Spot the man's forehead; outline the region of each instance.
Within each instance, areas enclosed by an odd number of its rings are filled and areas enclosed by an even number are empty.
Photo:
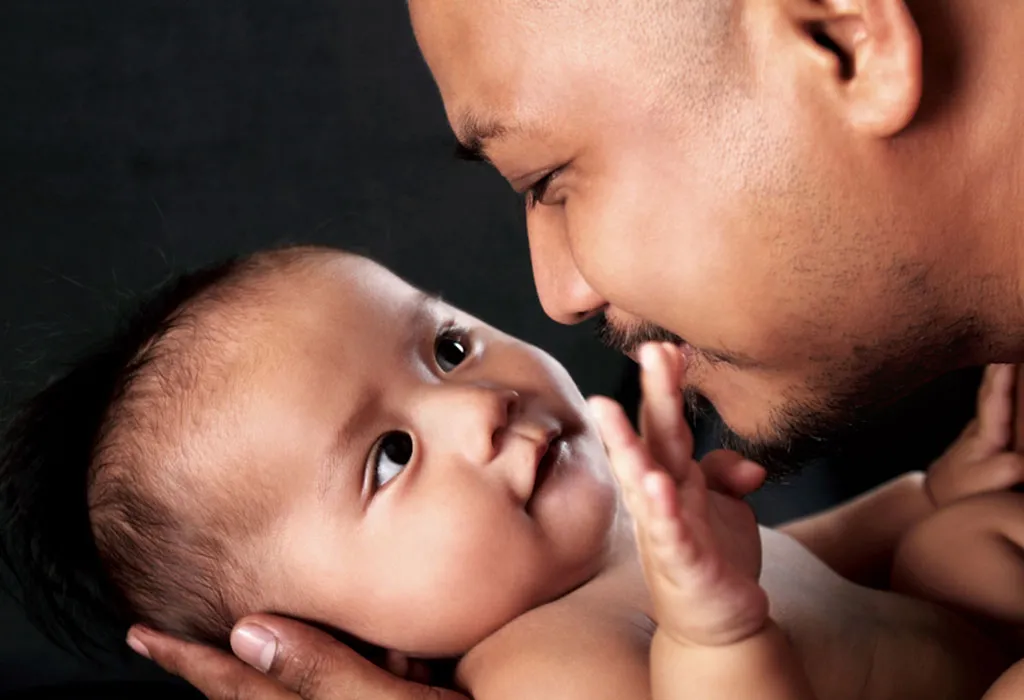
[[[489,0],[412,0],[410,4],[414,31],[421,50],[447,102],[451,97],[472,94],[476,100],[480,95],[488,95],[491,100],[498,101],[519,81],[526,79],[527,71],[534,80],[539,69],[550,70],[552,56],[560,52],[566,32],[559,32],[550,19],[534,19],[536,12],[524,12],[521,7],[522,0],[512,2]]]

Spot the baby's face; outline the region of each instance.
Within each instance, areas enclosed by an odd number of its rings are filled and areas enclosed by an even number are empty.
[[[333,625],[375,644],[422,656],[460,654],[515,617],[580,585],[600,569],[609,541],[616,500],[602,445],[585,414],[585,403],[565,370],[552,357],[416,290],[380,266],[361,258],[339,254],[306,273],[281,273],[244,332],[241,355],[230,363],[223,385],[230,407],[210,432],[218,486],[271,522],[256,539],[252,581],[260,608]]]

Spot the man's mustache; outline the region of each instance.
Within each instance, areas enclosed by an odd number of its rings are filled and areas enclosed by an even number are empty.
[[[618,327],[608,320],[607,315],[600,315],[597,320],[595,331],[597,337],[605,346],[624,354],[629,354],[637,350],[645,342],[668,342],[677,345],[683,345],[685,341],[679,336],[657,325],[647,322],[643,322],[627,327]]]

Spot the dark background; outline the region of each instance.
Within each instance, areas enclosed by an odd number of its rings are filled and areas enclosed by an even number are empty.
[[[78,348],[109,330],[119,310],[174,272],[224,256],[284,242],[323,242],[369,253],[418,285],[443,292],[453,303],[548,350],[567,365],[586,393],[607,393],[635,400],[635,370],[624,360],[599,347],[587,331],[558,327],[543,316],[532,289],[521,207],[500,177],[482,166],[457,163],[439,99],[413,42],[403,3],[380,0],[204,0],[8,0],[0,6],[0,384],[5,409],[45,383]],[[814,464],[788,485],[772,487],[754,499],[762,519],[768,524],[836,502],[902,470],[924,467],[970,415],[976,372],[965,372],[936,384],[827,465]],[[0,696],[17,689],[77,681],[160,678],[144,661],[116,662],[109,668],[78,662],[47,644],[27,625],[13,601],[0,597]],[[703,445],[713,444],[713,424],[702,424]],[[95,696],[108,698],[116,691],[105,687]],[[68,697],[87,697],[77,688]]]

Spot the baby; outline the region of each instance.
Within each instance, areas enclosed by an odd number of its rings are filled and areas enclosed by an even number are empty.
[[[122,635],[130,622],[225,646],[234,620],[258,610],[290,615],[416,659],[456,659],[455,683],[476,698],[726,698],[978,698],[1017,655],[1014,631],[1024,609],[1018,529],[1021,496],[1006,490],[1020,475],[999,472],[1010,431],[1012,369],[991,368],[982,391],[978,423],[927,475],[911,474],[830,513],[776,531],[757,528],[749,508],[728,491],[745,492],[764,479],[761,468],[722,451],[695,463],[679,400],[683,369],[678,352],[657,345],[644,348],[644,439],[637,437],[616,405],[596,400],[590,411],[566,371],[549,356],[425,294],[365,258],[325,249],[295,248],[259,254],[190,276],[148,305],[114,341],[40,393],[12,423],[0,466],[3,557],[20,582],[27,609],[46,630],[85,647],[101,619]],[[889,567],[895,554],[896,585],[947,607],[849,581]],[[608,453],[597,431],[592,413],[599,417]],[[617,491],[608,459],[624,487]]]

